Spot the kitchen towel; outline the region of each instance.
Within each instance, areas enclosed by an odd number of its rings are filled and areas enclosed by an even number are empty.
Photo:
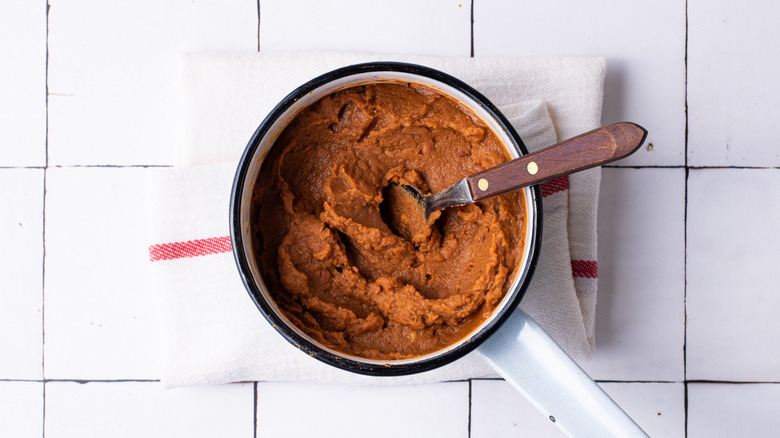
[[[178,145],[175,168],[150,170],[147,184],[150,274],[158,300],[162,348],[162,383],[167,387],[247,381],[301,381],[382,384],[418,383],[495,376],[494,372],[474,353],[439,369],[404,377],[367,377],[341,371],[312,359],[284,340],[261,316],[242,285],[230,250],[228,210],[232,180],[240,156],[254,130],[273,106],[292,90],[315,76],[342,66],[369,61],[401,61],[422,64],[447,72],[475,87],[497,105],[517,130],[532,151],[599,126],[606,60],[599,58],[531,59],[467,58],[438,58],[345,53],[272,53],[188,54],[183,57],[183,141]],[[535,275],[521,306],[574,358],[588,358],[593,350],[597,274],[596,251],[596,211],[601,170],[593,169],[542,184],[544,219],[541,256]]]

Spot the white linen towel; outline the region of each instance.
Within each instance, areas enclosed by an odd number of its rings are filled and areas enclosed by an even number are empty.
[[[600,58],[572,59],[459,59],[336,53],[255,53],[251,54],[192,54],[184,56],[184,140],[177,150],[177,167],[149,172],[148,199],[150,274],[158,299],[162,346],[162,382],[166,387],[246,381],[304,381],[373,384],[417,383],[494,376],[494,372],[474,353],[443,367],[426,373],[400,377],[369,377],[338,370],[301,353],[275,332],[256,309],[241,282],[230,249],[228,218],[230,190],[238,159],[255,129],[272,107],[289,92],[310,79],[335,68],[366,61],[404,61],[430,66],[462,79],[487,96],[504,112],[532,151],[599,126],[606,62]],[[542,186],[544,200],[542,249],[536,273],[521,306],[574,358],[587,358],[592,354],[597,283],[596,246],[596,211],[601,170],[593,169],[546,183]]]

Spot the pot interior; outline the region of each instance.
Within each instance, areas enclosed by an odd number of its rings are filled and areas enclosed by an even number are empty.
[[[287,125],[300,111],[325,96],[343,89],[366,84],[387,82],[420,84],[450,97],[466,107],[491,129],[503,144],[511,157],[515,158],[526,152],[522,143],[502,115],[481,95],[466,85],[444,74],[423,67],[413,66],[407,69],[420,71],[400,71],[392,63],[371,66],[368,71],[360,71],[365,65],[349,67],[332,72],[311,81],[293,92],[277,106],[256,131],[241,160],[235,183],[231,210],[234,251],[245,285],[263,314],[286,339],[314,357],[336,366],[365,374],[406,374],[440,366],[472,350],[487,333],[495,329],[504,315],[519,302],[530,278],[536,258],[539,234],[540,194],[537,188],[524,188],[525,234],[522,261],[515,271],[510,287],[493,313],[467,336],[443,349],[422,356],[401,360],[376,360],[349,355],[332,349],[319,343],[293,324],[275,303],[255,259],[250,216],[251,212],[252,192],[265,159],[278,137]],[[383,71],[382,65],[391,67]]]

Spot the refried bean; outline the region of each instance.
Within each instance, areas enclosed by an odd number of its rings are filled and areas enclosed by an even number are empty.
[[[510,193],[465,206],[450,208],[433,215],[428,226],[411,197],[399,196],[386,188],[391,181],[414,185],[425,194],[439,192],[465,177],[510,159],[500,140],[483,122],[455,100],[422,85],[402,83],[378,83],[344,89],[320,99],[297,114],[276,141],[264,163],[254,191],[252,213],[253,250],[272,297],[290,321],[322,345],[347,354],[365,358],[389,360],[409,358],[435,352],[467,336],[492,313],[508,289],[515,269],[522,257],[525,216],[522,192]]]

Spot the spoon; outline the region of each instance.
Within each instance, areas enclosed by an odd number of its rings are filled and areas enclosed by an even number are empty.
[[[536,184],[568,174],[598,166],[626,157],[636,151],[646,139],[647,131],[639,125],[627,121],[604,126],[532,153],[480,172],[462,179],[451,186],[435,194],[424,195],[414,186],[391,182],[388,187],[396,191],[396,194],[406,193],[412,196],[424,212],[425,224],[432,213],[448,207],[469,204],[487,198]]]

